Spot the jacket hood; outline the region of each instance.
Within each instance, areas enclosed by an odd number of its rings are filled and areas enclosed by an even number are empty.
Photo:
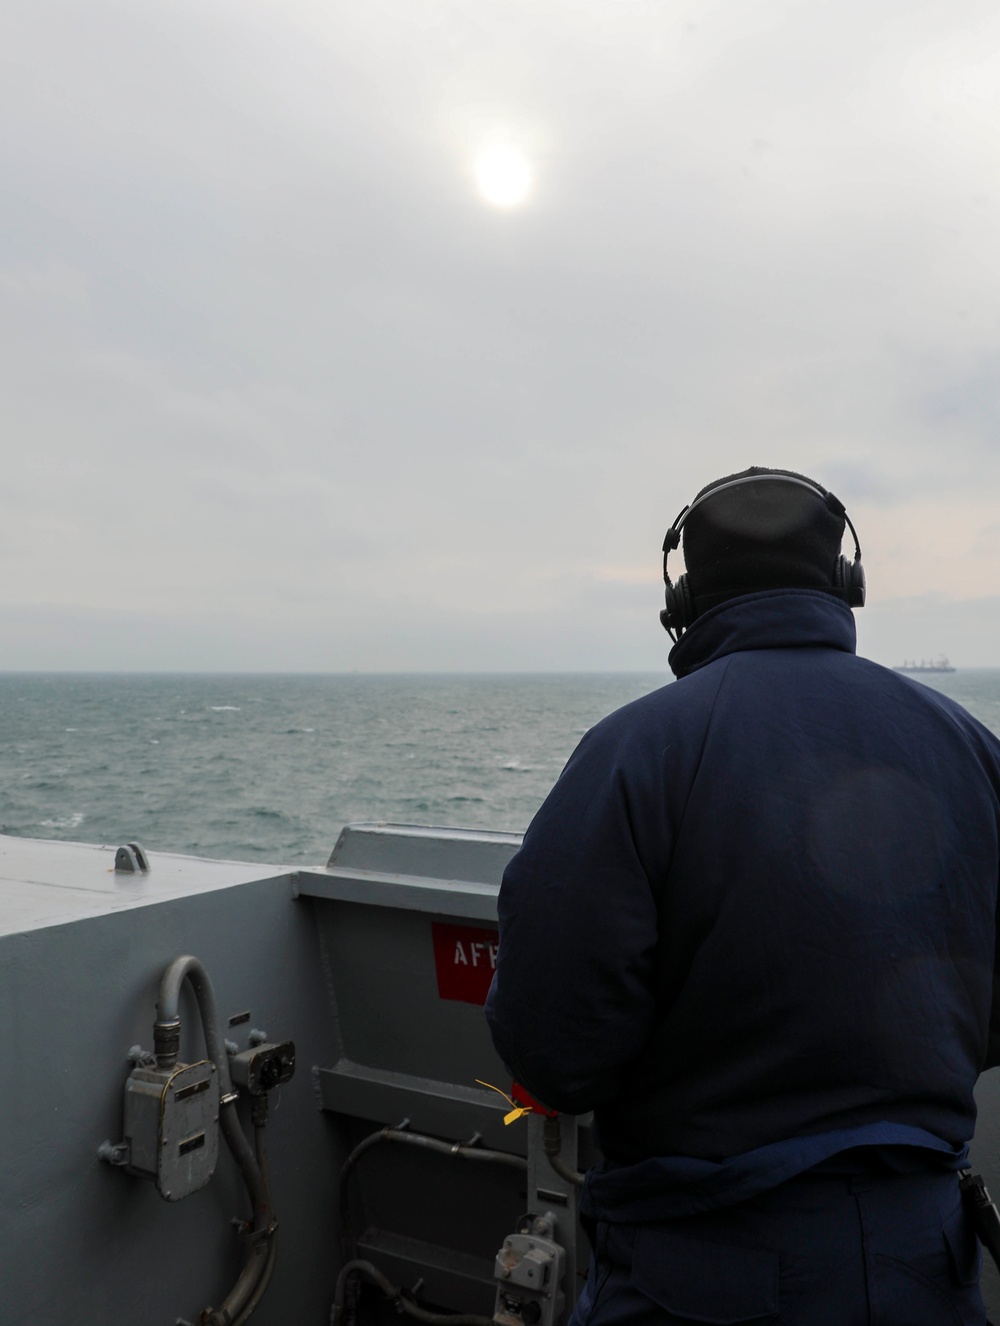
[[[856,627],[853,613],[842,600],[822,590],[784,589],[758,592],[730,599],[700,615],[669,652],[668,663],[677,678],[681,678],[731,653],[747,650],[805,647],[825,647],[856,653]]]

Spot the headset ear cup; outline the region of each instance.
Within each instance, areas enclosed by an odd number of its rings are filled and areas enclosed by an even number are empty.
[[[850,559],[842,554],[838,557],[834,570],[834,587],[842,592],[849,607],[854,608],[864,606],[866,595],[866,586],[864,569],[859,559]]]
[[[665,607],[659,617],[665,629],[675,632],[678,636],[689,627],[695,618],[695,609],[688,582],[688,578],[685,573],[673,584],[668,584],[665,589]]]
[[[678,625],[678,601],[675,587],[671,584],[667,584],[665,588],[665,607],[659,614],[661,624],[665,630],[672,634],[678,634],[681,629]]]
[[[864,606],[866,599],[866,581],[865,572],[860,560],[856,559],[849,563],[848,603],[852,608]]]

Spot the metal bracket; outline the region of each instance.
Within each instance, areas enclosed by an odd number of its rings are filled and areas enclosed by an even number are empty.
[[[114,1145],[110,1140],[106,1140],[99,1146],[97,1154],[101,1160],[113,1166],[124,1166],[128,1164],[130,1159],[130,1145],[124,1141]]]
[[[566,1267],[566,1250],[555,1237],[556,1218],[550,1210],[541,1215],[526,1214],[518,1223],[517,1232],[507,1237],[496,1258],[494,1274],[497,1282],[497,1293],[493,1320],[496,1326],[553,1326],[562,1321],[566,1300],[562,1286]]]
[[[150,867],[146,851],[136,842],[131,842],[118,848],[116,853],[114,867],[115,873],[149,873]]]

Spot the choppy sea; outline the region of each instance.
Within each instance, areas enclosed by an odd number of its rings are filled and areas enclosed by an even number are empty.
[[[114,675],[108,674],[0,674],[0,833],[114,844],[136,840],[149,849],[273,863],[324,863],[343,824],[360,819],[523,831],[582,734],[604,714],[667,682],[664,674],[330,675]],[[1000,735],[1000,669],[927,676],[923,682],[951,695]]]

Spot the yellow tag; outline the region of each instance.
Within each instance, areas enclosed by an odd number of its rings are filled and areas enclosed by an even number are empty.
[[[503,1121],[505,1125],[509,1125],[532,1111],[532,1106],[517,1106],[510,1096],[498,1088],[477,1078],[476,1083],[500,1094],[514,1108],[507,1114],[506,1114]]]
[[[527,1107],[516,1107],[504,1117],[503,1121],[505,1125],[509,1125],[526,1114],[531,1112],[531,1106]]]

